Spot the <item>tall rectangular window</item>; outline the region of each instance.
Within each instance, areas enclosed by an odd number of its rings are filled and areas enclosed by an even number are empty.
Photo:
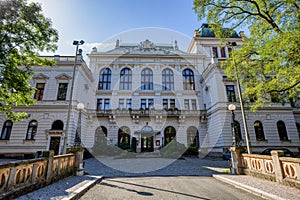
[[[95,109],[99,110],[102,110],[103,100],[101,99],[97,99],[97,108]]]
[[[132,100],[131,99],[127,99],[126,106],[127,109],[131,109],[132,107]]]
[[[221,57],[224,58],[226,57],[225,48],[226,47],[222,47],[221,50]]]
[[[124,99],[119,99],[119,108],[121,109],[125,108],[124,105]]]
[[[148,107],[149,109],[153,109],[154,107],[154,99],[148,99]]]
[[[196,99],[192,99],[191,102],[191,106],[192,110],[197,110]]]
[[[230,47],[226,48],[228,49],[228,57],[230,57],[231,56],[232,48]]]
[[[175,109],[175,99],[170,99],[170,107],[171,109]]]
[[[141,99],[141,108],[145,110],[146,108],[146,101],[147,103],[146,99]]]
[[[36,91],[34,97],[34,99],[39,100],[37,101],[43,100],[44,89],[45,87],[45,83],[37,83],[36,86]]]
[[[234,87],[233,85],[226,85],[226,88],[227,98],[229,102],[236,102],[236,97]]]
[[[110,108],[110,99],[105,99],[104,102],[104,110],[109,110]]]
[[[164,109],[168,109],[168,99],[163,99],[163,107]]]
[[[212,47],[212,51],[213,55],[214,58],[218,58],[218,48],[216,47]]]
[[[190,110],[189,104],[189,100],[187,99],[185,99],[184,102],[184,109],[186,110]]]
[[[68,83],[59,83],[57,98],[57,100],[66,100],[68,85]]]

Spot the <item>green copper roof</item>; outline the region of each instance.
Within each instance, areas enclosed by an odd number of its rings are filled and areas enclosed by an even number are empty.
[[[199,27],[197,36],[202,37],[215,37],[215,35],[214,31],[210,29],[208,24],[202,24],[200,28]],[[229,37],[232,38],[240,38],[240,37],[234,30],[234,33]],[[226,28],[222,28],[226,31],[230,31],[230,29]]]

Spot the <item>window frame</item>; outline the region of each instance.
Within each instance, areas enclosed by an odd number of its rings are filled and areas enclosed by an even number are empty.
[[[1,133],[0,140],[10,140],[10,138],[12,130],[13,124],[12,120],[6,120],[3,124],[2,130]],[[7,124],[10,123],[10,125]]]
[[[151,69],[147,68],[145,69],[143,69],[141,73],[141,90],[153,90],[153,71]]]
[[[31,120],[28,124],[27,132],[26,133],[25,140],[34,140],[37,132],[38,122],[35,120]],[[35,123],[37,124],[32,124]]]
[[[190,69],[188,68],[182,71],[183,83],[183,90],[195,90],[195,81],[194,72]]]
[[[119,89],[122,90],[131,90],[132,88],[132,70],[126,67],[127,68],[122,69],[120,72],[120,82]]]
[[[105,68],[101,70],[99,77],[98,90],[111,90],[111,83],[112,73],[110,68]]]
[[[57,100],[60,101],[65,101],[67,99],[68,87],[68,83],[62,82],[63,83],[59,83],[58,85]],[[62,87],[63,86],[65,87]]]
[[[164,69],[162,72],[162,90],[167,91],[174,90],[174,74],[172,70],[170,69]]]

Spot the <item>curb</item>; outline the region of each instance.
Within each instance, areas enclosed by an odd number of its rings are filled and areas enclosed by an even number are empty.
[[[264,198],[272,199],[277,200],[287,200],[276,195],[268,193],[262,190],[246,185],[235,181],[220,175],[212,175],[214,178],[218,180],[232,185],[236,187],[255,194]]]
[[[74,200],[79,198],[85,194],[83,193],[85,193],[95,185],[100,182],[104,178],[101,176],[89,176],[95,179],[93,180],[87,180],[80,183],[76,185],[72,188],[68,189],[70,190],[70,194],[66,197],[62,198],[62,200]]]

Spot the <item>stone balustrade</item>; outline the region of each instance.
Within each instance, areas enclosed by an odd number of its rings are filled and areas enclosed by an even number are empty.
[[[295,187],[300,189],[300,158],[283,157],[283,151],[277,150],[271,152],[271,156],[252,154],[241,154],[243,165],[243,170],[245,174],[250,175],[269,180],[274,181],[287,185]]]
[[[63,155],[55,156],[53,151],[47,151],[43,153],[43,157],[35,159],[12,162],[8,164],[0,165],[0,199],[11,199],[52,183],[53,182],[75,174],[80,167],[79,164],[83,161],[76,161],[76,158],[80,158],[83,156],[78,156],[75,154],[82,154],[82,152],[72,153]]]

